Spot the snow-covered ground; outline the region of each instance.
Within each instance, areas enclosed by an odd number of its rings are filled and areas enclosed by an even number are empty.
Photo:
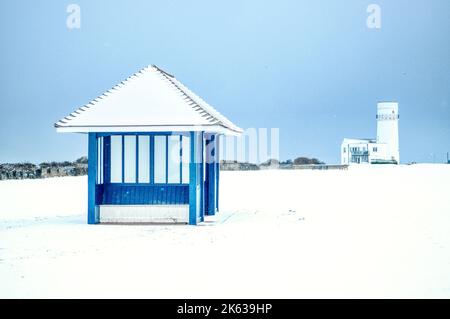
[[[352,167],[347,171],[275,170],[271,171],[221,172],[220,214],[199,226],[167,225],[86,225],[86,177],[73,177],[17,181],[0,181],[0,298],[29,297],[88,297],[228,298],[272,298],[421,297],[450,298],[450,165],[423,165],[407,166]]]

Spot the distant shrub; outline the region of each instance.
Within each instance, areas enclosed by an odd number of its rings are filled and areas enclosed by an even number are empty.
[[[289,159],[285,161],[281,161],[280,164],[281,165],[292,165],[293,163],[294,162],[290,159]]]
[[[275,159],[268,159],[268,160],[260,164],[260,166],[279,166],[280,163],[279,160]]]
[[[294,165],[318,165],[323,164],[325,163],[315,158],[299,157],[295,159],[294,160]]]
[[[75,162],[79,164],[88,164],[88,158],[85,156],[81,156],[83,157],[78,158]]]

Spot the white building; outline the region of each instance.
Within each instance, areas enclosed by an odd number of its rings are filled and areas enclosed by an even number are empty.
[[[400,163],[399,149],[398,118],[399,120],[398,106],[398,102],[380,102],[377,106],[377,135],[376,139],[356,139],[344,138],[341,147],[341,164],[345,165],[350,164],[383,164],[387,163],[396,164]]]

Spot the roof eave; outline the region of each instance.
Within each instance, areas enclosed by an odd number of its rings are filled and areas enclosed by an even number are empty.
[[[239,136],[243,131],[239,128],[231,128],[220,125],[172,125],[150,126],[139,126],[141,125],[131,126],[62,126],[55,124],[56,130],[59,133],[125,133],[148,132],[179,132],[202,131],[210,133],[215,133],[227,135]]]

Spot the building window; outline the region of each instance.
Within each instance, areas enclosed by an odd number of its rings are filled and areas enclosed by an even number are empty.
[[[155,183],[167,183],[166,172],[166,164],[167,142],[167,136],[155,136],[154,139],[154,179]]]
[[[343,148],[343,153],[346,153],[346,147]]]
[[[162,183],[185,184],[189,183],[190,147],[190,137],[181,135],[157,135],[153,136],[147,135],[111,135],[110,183]],[[99,153],[99,158],[98,160],[99,170],[104,167],[103,152]],[[98,180],[103,182],[102,172],[97,176]],[[99,142],[99,148],[103,148],[103,142]]]
[[[190,137],[188,136],[182,136],[182,150],[181,148],[182,156],[181,164],[182,166],[182,171],[181,178],[182,178],[181,182],[184,183],[189,183],[190,177],[189,162],[190,164]]]
[[[206,141],[203,137],[202,140],[202,153],[203,159],[207,160],[206,159]],[[203,182],[207,181],[206,180],[206,166],[204,162],[203,164]],[[212,151],[210,150],[209,150],[207,151]]]
[[[138,136],[138,183],[150,183],[150,136],[144,136]]]
[[[124,183],[135,183],[136,181],[136,136],[124,136]]]
[[[377,147],[373,147],[373,152],[377,152]]]
[[[111,183],[121,183],[122,181],[122,136],[114,135],[115,136],[111,136],[111,160],[110,158],[111,164],[110,163],[111,168],[110,175]]]
[[[181,164],[180,145],[180,135],[173,135],[168,137],[168,157],[167,161],[168,165],[168,183],[180,183],[181,179],[180,169],[181,169],[180,162]]]

